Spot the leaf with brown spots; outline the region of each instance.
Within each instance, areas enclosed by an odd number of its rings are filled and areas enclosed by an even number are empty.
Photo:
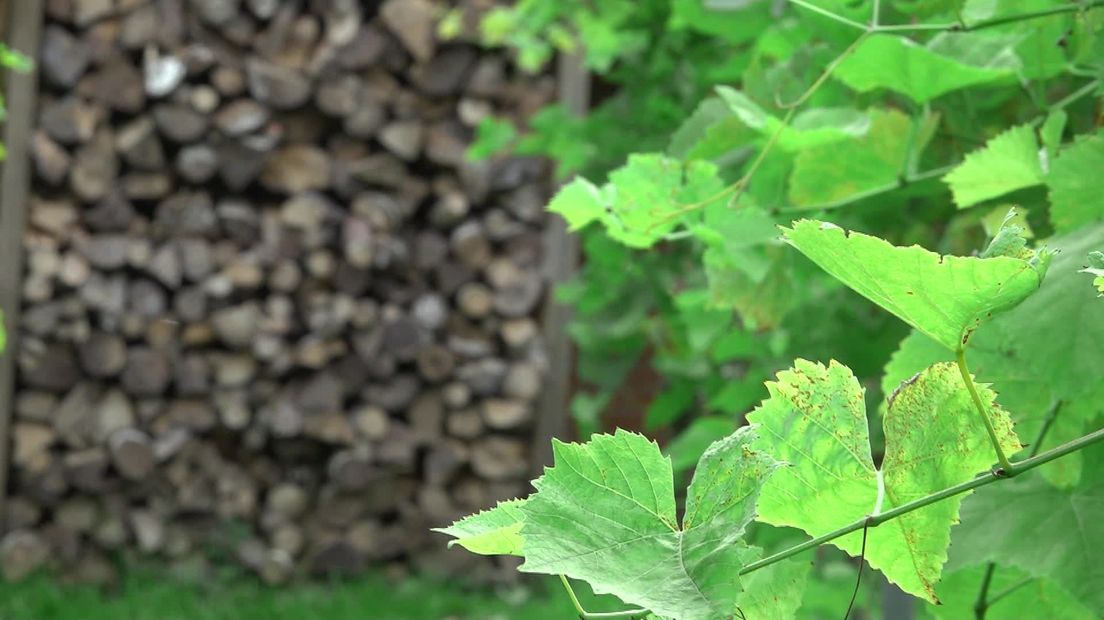
[[[1038,289],[1046,270],[1049,255],[1042,251],[1028,259],[1000,255],[989,258],[942,256],[918,246],[901,247],[893,245],[879,238],[855,232],[847,232],[832,224],[811,220],[800,220],[784,231],[785,239],[828,273],[862,295],[953,351],[959,349],[980,324],[997,313],[1012,308]]]
[[[884,421],[886,452],[880,471],[874,467],[870,450],[863,389],[848,368],[833,361],[827,366],[799,359],[792,369],[779,373],[777,381],[769,384],[770,398],[748,417],[761,436],[754,446],[790,466],[778,470],[764,486],[759,499],[759,520],[770,524],[797,527],[816,537],[848,524],[968,480],[990,467],[994,458],[990,443],[954,364],[935,364],[901,387],[889,404]],[[865,560],[906,591],[936,603],[935,584],[939,579],[962,495],[905,514],[869,531]],[[1021,448],[1007,413],[994,404],[995,393],[980,385],[980,396],[989,405],[1002,447],[1011,454]],[[859,555],[862,532],[855,532],[831,542],[851,555]]]

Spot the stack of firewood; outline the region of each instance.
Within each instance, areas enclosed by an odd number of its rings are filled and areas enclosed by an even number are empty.
[[[391,561],[439,566],[458,561],[427,528],[525,491],[535,407],[545,366],[537,321],[546,293],[540,244],[547,174],[543,161],[515,157],[474,163],[464,157],[476,126],[489,115],[525,118],[555,96],[551,78],[521,74],[505,54],[437,36],[437,22],[450,7],[424,0],[48,0],[39,63],[40,96],[31,155],[35,177],[28,218],[17,397],[13,406],[11,482],[0,560],[9,579],[46,564],[87,579],[110,579],[115,552],[155,555],[176,563],[201,563],[228,554],[273,583],[301,574],[349,571]],[[462,6],[466,23],[483,7]]]

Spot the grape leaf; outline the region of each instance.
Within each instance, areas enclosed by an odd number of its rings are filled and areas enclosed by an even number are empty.
[[[1014,67],[1006,65],[990,66],[974,66],[920,45],[904,37],[886,34],[877,34],[869,37],[835,69],[832,76],[858,92],[868,92],[883,88],[905,95],[917,103],[925,103],[948,92],[1015,76]]]
[[[520,571],[563,575],[588,581],[598,593],[608,593],[652,611],[656,615],[679,619],[729,618],[733,613],[741,591],[739,570],[755,552],[740,541],[746,526],[752,519],[760,486],[777,464],[767,456],[749,449],[755,433],[746,427],[714,444],[702,457],[689,488],[685,515],[681,528],[677,522],[671,463],[654,443],[639,435],[619,430],[615,435],[596,435],[585,445],[554,442],[555,465],[533,484],[538,490],[522,508],[525,561]]]
[[[986,620],[1024,620],[1026,609],[1031,617],[1053,620],[1096,620],[1096,616],[1063,588],[1049,579],[1032,579],[1024,572],[1013,567],[998,566],[995,571],[988,591],[990,600],[1002,592],[1009,592],[987,608]],[[976,616],[974,609],[986,567],[980,565],[947,573],[936,589],[942,605],[928,607],[928,611],[939,620],[960,620]]]
[[[798,151],[802,149],[837,143],[863,136],[869,131],[871,124],[870,116],[858,110],[843,108],[813,108],[796,115],[788,125],[784,125],[780,119],[768,113],[741,91],[725,86],[715,88],[721,99],[736,116],[747,126],[759,132],[768,139],[778,132],[777,145],[786,151]]]
[[[1051,204],[1051,221],[1057,233],[1067,232],[1104,219],[1104,133],[1099,132],[1091,137],[1079,139],[1071,145],[1061,150],[1052,165],[1046,180]]]
[[[982,321],[1021,302],[1039,287],[1049,255],[1040,252],[1035,261],[1002,256],[989,258],[942,256],[917,246],[903,247],[894,246],[879,238],[854,232],[848,233],[834,225],[812,220],[799,220],[789,229],[782,229],[786,240],[827,272],[854,290],[954,351],[962,346]]]
[[[557,192],[547,207],[548,211],[562,215],[567,222],[571,231],[578,231],[594,221],[604,219],[606,214],[604,205],[605,201],[600,189],[584,178],[577,177]]]
[[[949,185],[958,208],[965,208],[1016,190],[1043,183],[1044,173],[1040,162],[1039,147],[1034,130],[1030,125],[1021,125],[1007,130],[986,143],[985,147],[967,155],[963,161],[942,179]]]
[[[870,129],[861,137],[836,144],[816,146],[801,150],[795,158],[793,172],[789,180],[788,195],[793,205],[812,208],[822,205],[852,198],[863,193],[895,186],[908,153],[909,118],[898,110],[871,110]]]
[[[474,553],[485,555],[522,555],[522,542],[521,533],[523,516],[520,509],[526,500],[513,499],[500,502],[496,507],[466,517],[445,528],[436,528],[432,530],[455,537],[448,543],[449,547],[459,545]]]
[[[992,447],[954,364],[935,364],[898,390],[889,404],[884,421],[886,449],[881,469],[874,469],[862,388],[849,369],[835,361],[826,366],[798,359],[793,369],[779,373],[778,380],[767,385],[772,396],[747,417],[761,434],[755,446],[790,466],[777,471],[764,485],[759,500],[759,520],[775,525],[799,527],[811,536],[819,536],[854,521],[968,480],[991,465],[994,459]],[[869,532],[865,560],[906,591],[936,603],[934,584],[938,581],[961,499],[951,498],[898,517]],[[980,385],[979,394],[988,406],[1003,449],[1014,453],[1020,446],[1007,413],[994,405],[995,393]],[[862,532],[854,532],[831,543],[854,556],[860,553]]]
[[[1104,475],[1104,447],[1098,444],[1083,450],[1086,472],[1078,486],[1072,489],[1058,489],[1048,484],[1035,471],[979,490],[963,504],[961,524],[953,530],[954,543],[949,568],[967,566],[989,561],[1016,567],[1034,576],[1051,578],[1099,615],[1104,614],[1104,563],[1099,561],[1104,545]],[[1010,544],[1010,541],[1031,541],[1031,544]]]

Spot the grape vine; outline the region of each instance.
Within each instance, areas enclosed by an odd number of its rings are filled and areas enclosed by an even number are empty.
[[[1104,294],[1104,142],[1100,110],[1104,69],[1104,1],[936,2],[719,2],[649,0],[635,13],[625,1],[545,3],[525,0],[491,20],[504,41],[537,65],[555,49],[584,52],[588,64],[622,89],[570,129],[583,143],[570,152],[538,124],[524,137],[499,132],[496,146],[553,156],[564,170],[583,170],[547,207],[583,235],[588,262],[562,295],[581,315],[571,333],[583,351],[580,373],[599,389],[572,404],[584,435],[601,428],[603,407],[646,351],[667,385],[644,417],[649,428],[682,430],[666,449],[635,433],[594,434],[585,444],[554,443],[555,461],[525,500],[512,500],[441,530],[471,552],[524,556],[521,571],[560,575],[582,617],[731,618],[807,618],[815,582],[823,575],[799,554],[826,544],[863,559],[940,618],[1010,618],[1032,604],[1051,618],[1094,618],[1104,613],[1104,573],[1094,567],[1104,536],[1093,523],[1104,495],[1104,363],[1104,316],[1099,295]],[[653,115],[660,104],[685,116],[678,127],[658,121],[656,137],[596,130],[590,123],[620,112],[616,130]],[[621,612],[586,613],[567,578],[582,580],[635,608]],[[675,488],[684,469],[693,469],[681,521]],[[670,132],[665,149],[648,150]]]

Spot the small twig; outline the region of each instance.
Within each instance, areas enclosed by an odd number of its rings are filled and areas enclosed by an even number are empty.
[[[860,590],[861,580],[865,562],[865,553],[868,535],[869,525],[869,518],[867,523],[863,528],[863,533],[859,563],[858,573],[856,579],[855,587],[843,620],[848,620]]]
[[[795,108],[800,106],[806,102],[828,79],[839,65],[857,49],[859,45],[871,35],[872,31],[867,30],[854,41],[829,64],[817,79],[813,83],[799,98],[792,102],[788,103],[784,103],[776,99],[776,105],[781,108]]]

